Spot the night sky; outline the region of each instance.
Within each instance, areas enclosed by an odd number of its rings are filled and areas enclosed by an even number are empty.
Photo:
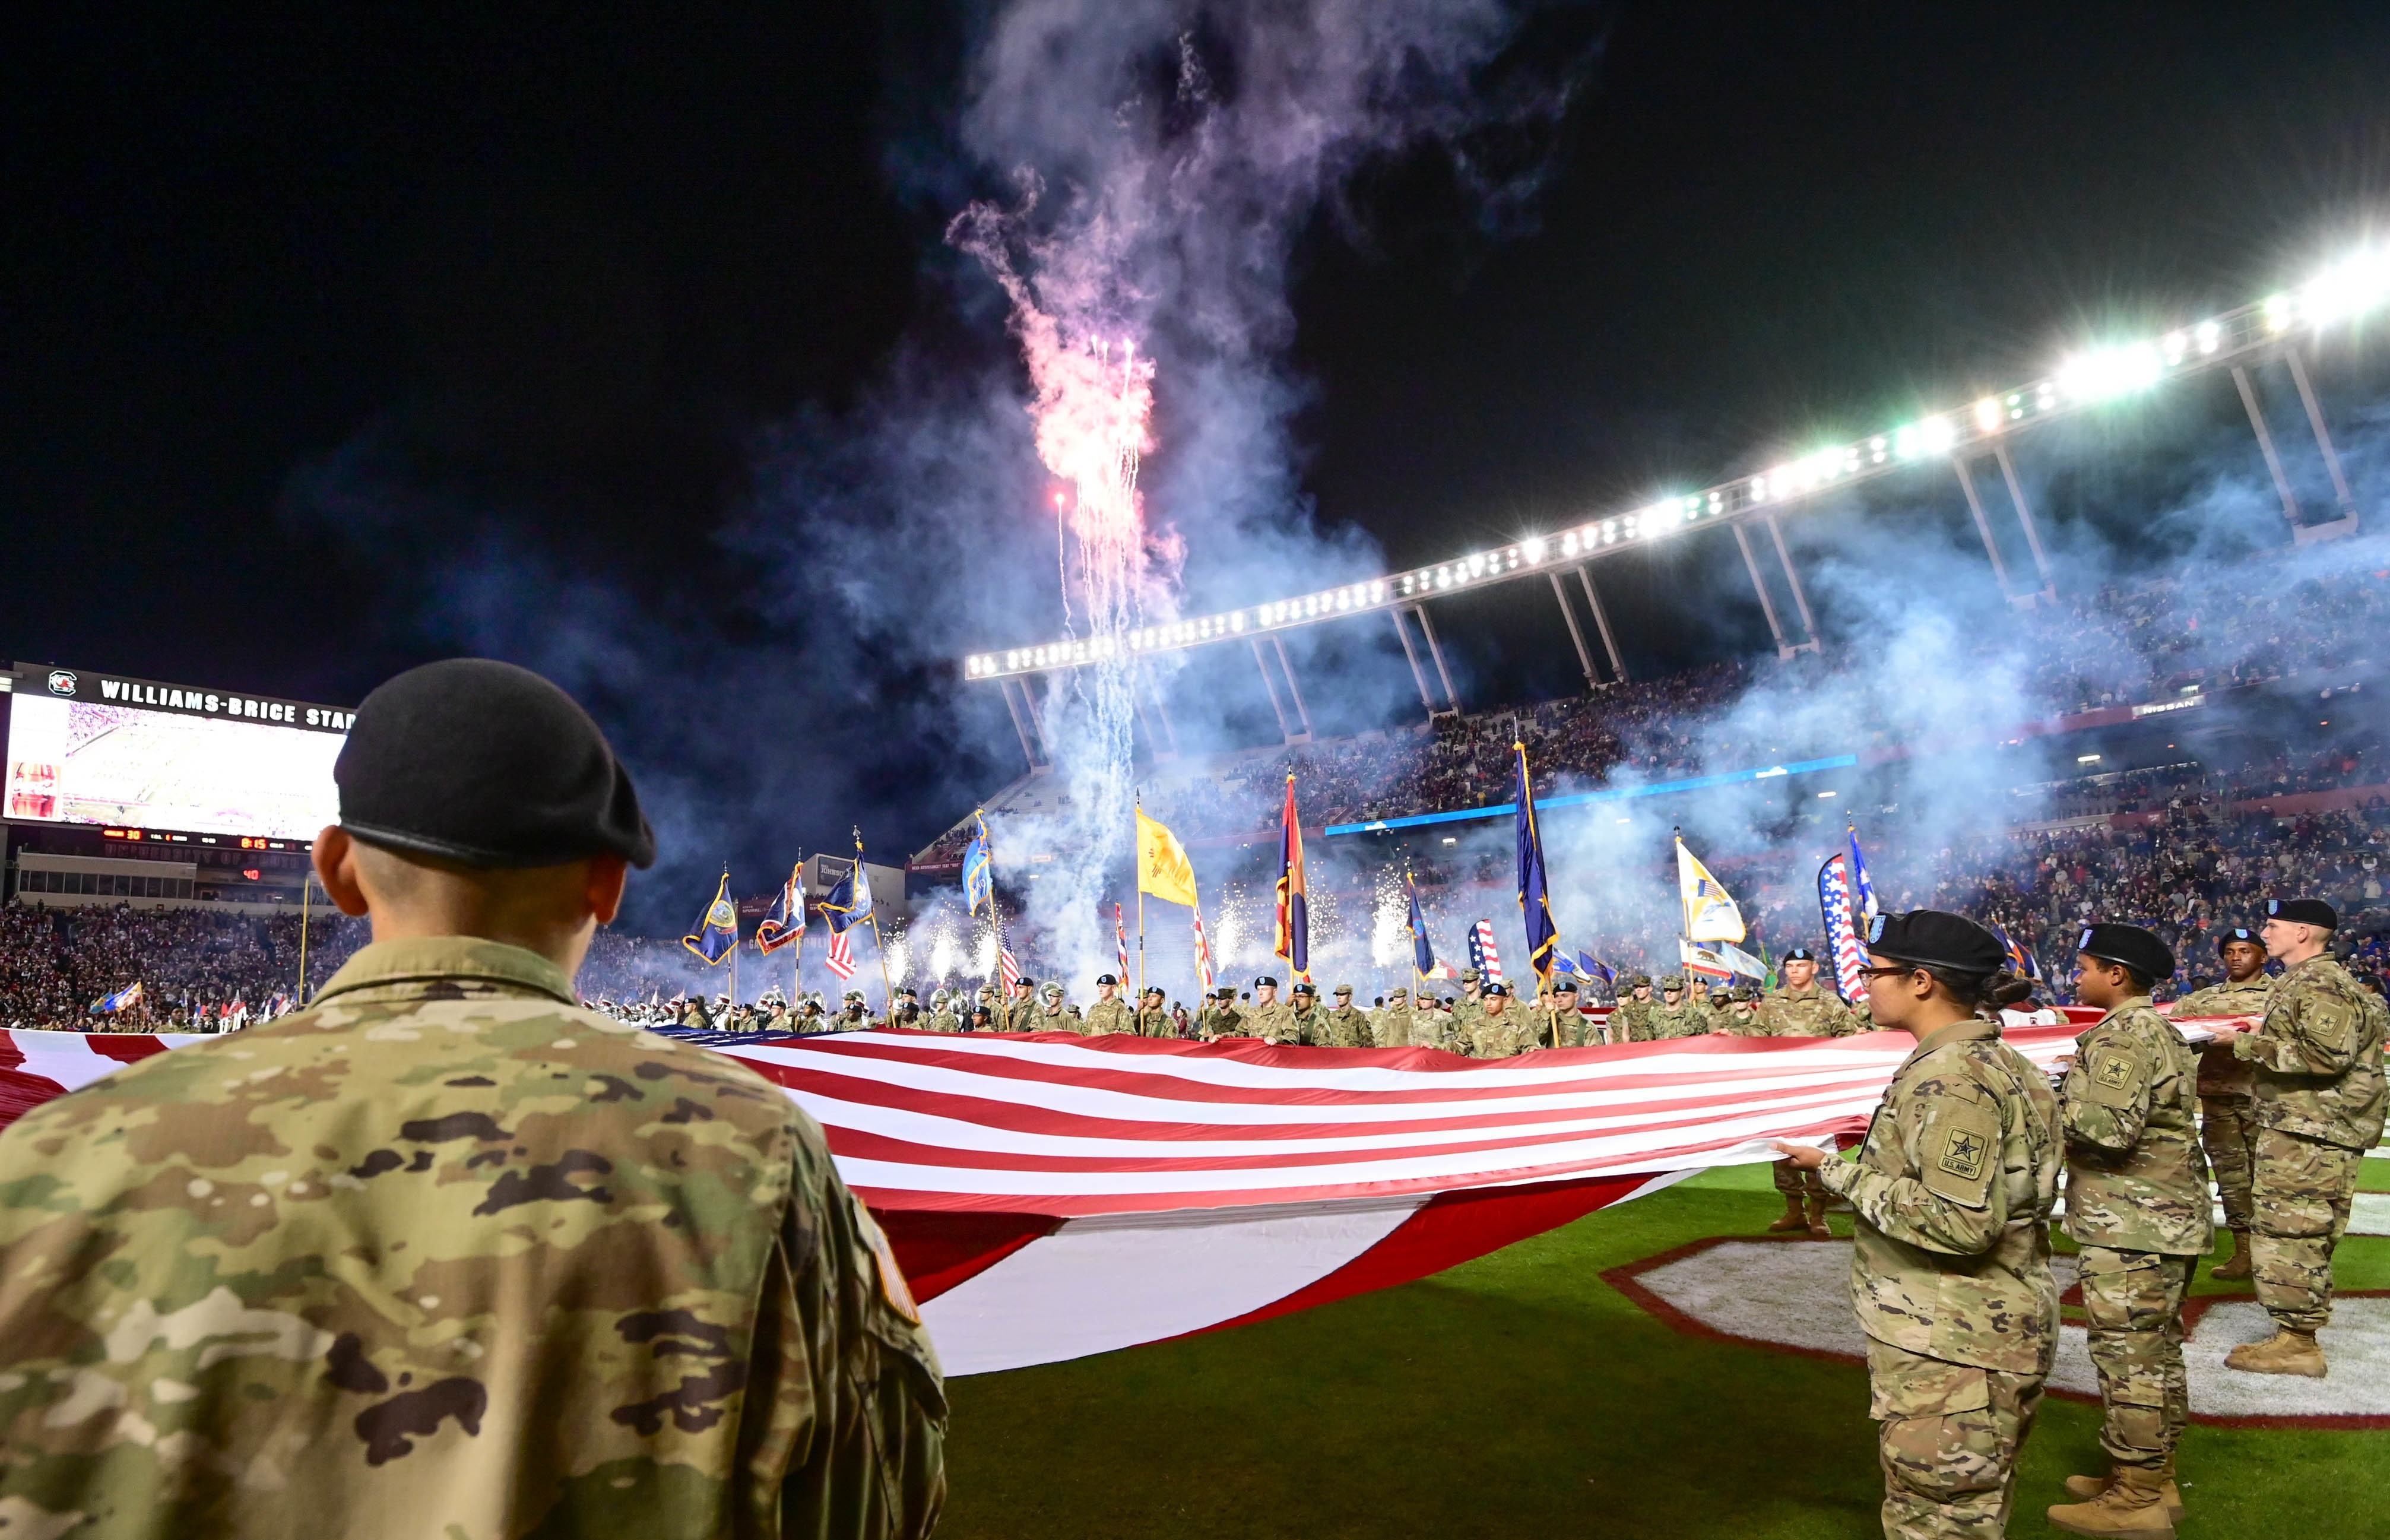
[[[990,312],[968,307],[939,232],[974,182],[936,173],[976,17],[965,7],[780,5],[576,13],[542,7],[244,8],[245,20],[77,7],[7,49],[0,494],[9,533],[0,637],[10,656],[345,704],[398,667],[454,649],[454,634],[423,624],[427,593],[498,549],[670,627],[702,621],[707,639],[666,659],[640,642],[641,689],[747,690],[746,720],[803,737],[826,697],[718,663],[723,648],[770,652],[820,620],[803,563],[763,566],[724,531],[770,505],[757,476],[790,431],[817,440],[885,383],[892,353],[982,358],[1006,345]],[[2390,8],[2361,6],[1667,6],[1547,10],[1522,34],[1580,81],[1525,225],[1489,235],[1429,156],[1368,165],[1298,246],[1291,366],[1311,390],[1294,428],[1318,522],[1357,526],[1404,565],[1735,472],[1775,444],[1869,431],[1977,388],[2028,377],[2085,339],[2250,298],[2362,235],[2390,171]],[[877,672],[841,698],[848,749],[883,772],[788,802],[791,827],[819,845],[865,818],[909,850],[1019,768],[999,717],[938,721],[893,710],[941,688],[918,668]],[[1494,699],[1570,687],[1574,664],[1540,632],[1471,631],[1463,610],[1451,623]],[[1685,661],[1694,584],[1665,584],[1618,599],[1642,667]],[[363,457],[333,519],[314,486]],[[1723,625],[1733,646],[1761,636],[1754,610]],[[1052,538],[1028,509],[1022,538]]]

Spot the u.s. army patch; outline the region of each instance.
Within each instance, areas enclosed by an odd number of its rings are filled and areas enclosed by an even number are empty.
[[[857,1202],[855,1213],[862,1237],[872,1252],[880,1292],[885,1303],[907,1321],[918,1326],[921,1319],[919,1307],[912,1295],[906,1277],[885,1233],[865,1208]]]
[[[2092,1072],[2095,1083],[2107,1089],[2121,1089],[2131,1083],[2135,1067],[2133,1060],[2127,1056],[2113,1053],[2101,1053],[2095,1058]]]
[[[1937,1163],[1945,1171],[1961,1179],[1972,1180],[1982,1175],[1989,1144],[1983,1134],[1975,1129],[1961,1126],[1950,1128],[1946,1135]]]

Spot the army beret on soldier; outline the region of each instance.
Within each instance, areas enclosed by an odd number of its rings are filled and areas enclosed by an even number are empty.
[[[1816,961],[1816,957],[1807,948],[1796,946],[1784,953],[1780,961],[1788,962],[1796,960]]]
[[[1499,981],[1484,983],[1482,992],[1486,996],[1507,996],[1510,992],[1507,986]]]
[[[1557,977],[1552,984],[1552,992],[1556,995],[1574,995],[1579,992],[1579,984],[1574,976],[1562,974]]]
[[[2216,945],[2219,955],[2226,946],[2236,943],[2244,943],[2262,945],[2262,942],[2256,932],[2245,927],[2233,927],[2221,931],[2217,938]]]
[[[1142,993],[1145,997],[1165,996],[1166,992],[1163,986],[1153,985],[1147,987]]]
[[[1253,987],[1256,988],[1266,987],[1274,988],[1278,987],[1279,981],[1273,977],[1265,975],[1256,977],[1253,982]]]
[[[334,762],[341,828],[368,844],[490,868],[546,867],[610,853],[642,869],[654,864],[656,843],[629,776],[594,721],[561,688],[528,670],[491,660],[455,659],[406,670],[367,694]]]
[[[1110,985],[1117,987],[1119,981],[1114,975],[1108,973],[1099,975],[1096,982],[1099,985]]]
[[[2329,904],[2321,900],[2307,898],[2268,901],[2267,912],[2269,918],[2315,926],[2330,930],[2337,929],[2337,914]]]
[[[1899,963],[1945,968],[1958,973],[1987,975],[1998,971],[2007,958],[2006,947],[1987,929],[1963,916],[1941,911],[1919,910],[1904,914],[1882,913],[1873,918],[1867,943],[1871,952]]]
[[[1315,985],[1307,982],[1298,982],[1292,987],[1291,994],[1299,995],[1305,995],[1316,996],[1317,992]]]
[[[2082,930],[2076,946],[2078,953],[2101,960],[2120,964],[2146,982],[2155,983],[2173,978],[2178,964],[2174,954],[2162,938],[2143,928],[2123,923],[2099,923]]]

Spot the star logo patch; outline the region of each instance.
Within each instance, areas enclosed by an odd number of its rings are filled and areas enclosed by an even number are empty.
[[[1938,1163],[1943,1170],[1961,1178],[1972,1179],[1982,1174],[1987,1151],[1987,1144],[1983,1135],[1973,1129],[1952,1128],[1946,1136]]]

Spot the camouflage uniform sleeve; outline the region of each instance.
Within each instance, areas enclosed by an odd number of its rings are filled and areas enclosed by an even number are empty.
[[[2239,1035],[2232,1044],[2235,1057],[2280,1074],[2335,1076],[2345,1072],[2356,1062],[2358,1023],[2362,1007],[2325,988],[2309,985],[2277,991],[2258,1032]]]
[[[1977,1256],[1992,1249],[2009,1217],[1999,1175],[2002,1132],[1998,1110],[1968,1084],[1946,1082],[1925,1087],[1879,1116],[1893,1125],[1878,1132],[1898,1141],[1904,1170],[1896,1174],[1839,1161],[1828,1161],[1819,1174],[1828,1190],[1847,1197],[1856,1210],[1886,1237],[1924,1250],[1955,1256]]]
[[[911,1540],[933,1530],[947,1492],[943,1455],[948,1414],[940,1368],[886,1237],[820,1153],[807,1151],[785,1223],[757,1333],[752,1395],[774,1407],[772,1431],[786,1455],[786,1478],[779,1490],[779,1533],[840,1540]]]
[[[2060,1097],[2063,1133],[2068,1142],[2118,1156],[2131,1151],[2139,1142],[2150,1113],[2155,1069],[2139,1045],[2124,1033],[2094,1031],[2084,1039],[2063,1082]]]
[[[2204,1015],[2224,1014],[2216,1005],[2217,991],[2211,986],[2180,997],[2174,1004],[2172,1015],[2178,1018]]]

